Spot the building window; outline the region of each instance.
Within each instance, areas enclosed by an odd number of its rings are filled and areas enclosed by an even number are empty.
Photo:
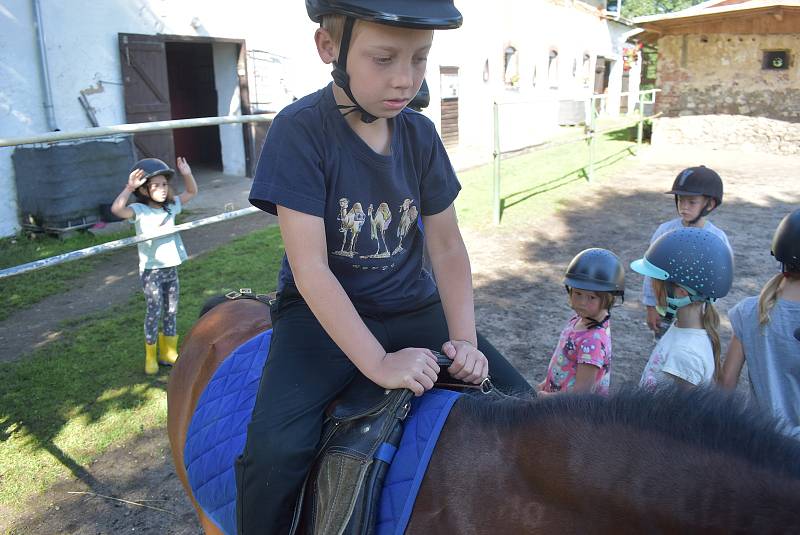
[[[552,48],[549,53],[548,66],[548,83],[550,88],[554,89],[558,88],[558,51]]]
[[[538,67],[539,66],[535,65],[533,67],[532,86],[535,88],[537,85],[538,79],[537,81]]]
[[[789,68],[790,62],[790,51],[786,50],[769,50],[763,52],[762,67],[763,70],[785,70]]]
[[[512,46],[507,46],[504,51],[504,81],[507,87],[517,87],[519,83],[519,69],[518,52],[516,48]]]
[[[490,60],[486,59],[484,64],[482,77],[484,82],[488,82],[490,78],[489,61]]]

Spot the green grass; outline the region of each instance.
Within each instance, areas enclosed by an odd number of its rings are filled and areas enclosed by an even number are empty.
[[[76,280],[90,272],[107,257],[106,253],[10,277],[0,280],[0,293],[4,298],[4,304],[0,311],[0,322],[13,313],[39,302],[50,295],[67,291]],[[0,239],[0,269],[3,269],[132,236],[134,235],[133,225],[128,229],[107,234],[97,235],[82,231],[78,232],[66,239],[44,234],[33,234],[29,236],[23,233],[12,238]],[[183,223],[192,212],[187,209],[176,217],[176,224]]]
[[[501,162],[501,228],[511,228],[532,218],[531,213],[541,217],[552,213],[586,187],[589,149],[585,141],[571,144],[504,157]],[[486,165],[460,173],[459,178],[463,188],[456,202],[460,224],[471,227],[488,227],[493,225],[493,166]],[[626,158],[631,155],[635,144],[631,142],[628,129],[598,136],[595,149],[594,181],[603,181],[627,165]],[[579,137],[583,133],[573,129],[572,136]]]
[[[166,426],[166,371],[152,378],[143,375],[143,338],[141,331],[144,309],[144,298],[138,294],[129,302],[109,309],[100,315],[69,321],[65,339],[46,345],[21,362],[0,364],[0,442],[0,504],[11,508],[20,507],[26,497],[42,491],[60,477],[85,475],[83,467],[109,447],[123,444],[146,430]],[[278,228],[274,226],[250,234],[180,266],[181,296],[178,330],[182,335],[191,327],[203,303],[208,297],[247,285],[260,293],[273,290],[283,252]]]
[[[27,497],[47,489],[55,480],[66,476],[87,477],[86,466],[108,448],[126,443],[146,430],[166,427],[166,371],[152,378],[143,375],[143,337],[141,333],[144,308],[143,297],[138,292],[127,304],[116,306],[95,316],[71,319],[64,324],[65,336],[16,363],[0,364],[0,497],[0,508],[20,509]],[[278,228],[274,226],[250,234],[180,266],[181,298],[178,325],[180,335],[188,331],[207,297],[248,286],[261,293],[273,290],[283,252]],[[584,167],[588,154],[585,144],[576,144],[504,159],[502,163],[504,209],[501,229],[514,230],[515,224],[551,213],[585,186]],[[491,191],[492,169],[489,165],[458,174],[464,187],[457,201],[460,221],[467,227],[492,225]],[[0,250],[4,267],[92,245],[95,238],[84,236],[72,240],[0,241]],[[628,134],[613,133],[597,142],[596,180],[605,181],[620,168],[631,144]],[[44,281],[69,285],[65,271],[90,270],[92,259],[42,271]],[[24,275],[1,281],[3,293],[25,288]],[[118,237],[103,236],[103,241]]]
[[[81,276],[89,272],[104,259],[102,254],[69,263],[69,269],[52,267],[0,279],[0,293],[3,297],[4,304],[0,309],[0,322],[14,312],[37,303],[49,295],[69,290],[72,283]],[[23,233],[13,238],[0,239],[0,269],[3,269],[127,237],[133,235],[133,230],[98,236],[85,232],[81,232],[67,239],[44,235],[35,235],[31,239]]]

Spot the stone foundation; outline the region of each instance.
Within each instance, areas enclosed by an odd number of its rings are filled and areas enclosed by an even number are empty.
[[[755,151],[786,155],[800,155],[800,124],[762,117],[752,117],[740,115],[696,115],[679,117],[662,117],[654,120],[652,139],[652,145],[686,145],[701,146],[716,149]]]

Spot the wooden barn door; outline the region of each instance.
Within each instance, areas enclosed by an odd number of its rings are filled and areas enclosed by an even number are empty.
[[[441,96],[441,133],[443,142],[446,147],[454,146],[458,144],[459,140],[459,134],[458,121],[459,123],[458,96],[458,67],[440,66]]]
[[[120,33],[119,43],[125,99],[126,119],[128,123],[138,123],[158,121],[171,119],[170,97],[167,70],[165,43],[159,36],[154,36]],[[135,134],[134,141],[139,158],[152,157],[161,159],[171,166],[175,166],[175,157],[172,130]]]

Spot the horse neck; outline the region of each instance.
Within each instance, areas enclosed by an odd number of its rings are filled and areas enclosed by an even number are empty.
[[[485,533],[521,533],[549,529],[564,532],[620,533],[620,521],[632,532],[704,530],[727,532],[751,525],[755,531],[767,531],[800,525],[800,488],[798,482],[752,466],[747,461],[716,451],[704,450],[644,431],[613,425],[599,427],[584,419],[558,420],[544,413],[521,424],[478,422],[464,415],[456,404],[443,431],[420,494],[412,521],[420,532],[473,532],[476,525],[491,527]]]

